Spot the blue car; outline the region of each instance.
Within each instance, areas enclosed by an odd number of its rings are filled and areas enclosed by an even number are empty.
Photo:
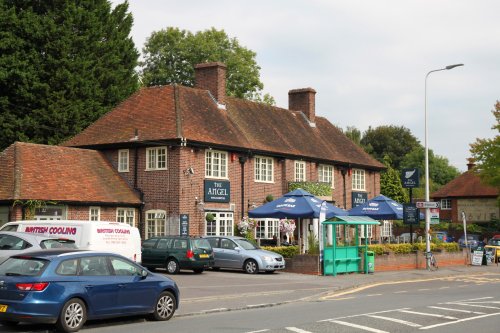
[[[0,325],[13,326],[20,322],[47,323],[56,324],[58,330],[66,332],[77,332],[88,319],[100,319],[114,317],[146,314],[155,320],[167,320],[172,317],[179,304],[179,290],[175,282],[163,275],[153,273],[120,255],[104,252],[59,249],[30,252],[11,257],[0,265]]]

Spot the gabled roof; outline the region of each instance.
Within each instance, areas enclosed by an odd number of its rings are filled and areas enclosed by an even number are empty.
[[[494,187],[482,183],[479,176],[472,170],[470,170],[465,172],[445,185],[437,191],[431,194],[431,198],[440,198],[463,197],[491,197],[495,198],[499,195],[499,191]]]
[[[10,146],[0,154],[0,201],[27,200],[35,200],[65,202],[103,203],[116,204],[139,205],[141,201],[114,169],[101,152],[91,150],[16,142]]]
[[[134,142],[161,141],[185,138],[188,144],[200,144],[231,148],[238,150],[250,150],[256,153],[281,156],[293,156],[360,166],[376,169],[385,169],[383,165],[377,161],[350,140],[336,127],[323,117],[316,117],[315,121],[316,127],[312,127],[303,113],[227,96],[225,100],[227,109],[218,108],[216,103],[207,90],[174,85],[143,88],[94,123],[82,132],[64,143],[63,146],[88,147],[122,145]],[[132,140],[137,130],[139,140]]]

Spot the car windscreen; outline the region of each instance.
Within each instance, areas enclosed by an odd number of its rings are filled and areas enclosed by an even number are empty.
[[[40,242],[40,244],[41,248],[45,249],[62,248],[71,248],[76,249],[77,247],[74,240],[64,239],[45,239]]]
[[[245,239],[234,239],[238,246],[246,250],[251,250],[260,249],[255,244]]]
[[[24,257],[12,257],[0,264],[0,276],[39,276],[45,269],[50,261],[36,258]]]
[[[496,246],[500,246],[500,239],[489,239],[491,240],[487,243],[490,245]]]
[[[211,250],[212,248],[208,240],[204,239],[193,239],[192,242],[193,248],[196,249],[202,249]]]

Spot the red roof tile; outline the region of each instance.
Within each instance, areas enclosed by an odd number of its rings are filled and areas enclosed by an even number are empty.
[[[482,183],[479,176],[475,174],[473,170],[470,170],[465,172],[458,177],[451,181],[447,184],[437,191],[431,194],[432,198],[467,197],[496,197],[500,194],[497,188]]]
[[[323,117],[316,117],[315,121],[316,127],[311,127],[303,113],[231,97],[226,97],[226,109],[220,109],[206,90],[172,85],[168,86],[144,88],[102,117],[82,132],[62,145],[67,146],[84,147],[128,143],[138,129],[138,141],[156,141],[186,138],[188,143],[192,141],[208,145],[216,145],[256,151],[269,154],[286,155],[344,163],[378,169],[386,168],[356,145],[337,128]]]
[[[0,200],[30,200],[84,202],[88,203],[97,202],[116,204],[132,204],[136,205],[141,203],[137,195],[130,189],[126,183],[117,173],[101,152],[91,150],[71,148],[16,142],[0,154],[0,174],[3,178],[5,174],[7,178],[0,181]]]

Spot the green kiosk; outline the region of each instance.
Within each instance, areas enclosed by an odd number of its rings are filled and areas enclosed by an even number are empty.
[[[322,222],[323,260],[323,275],[331,275],[335,276],[339,273],[364,272],[365,273],[373,272],[373,265],[369,272],[368,259],[372,260],[375,258],[368,258],[368,243],[366,237],[364,244],[360,244],[359,227],[364,228],[364,235],[367,235],[367,225],[379,225],[380,223],[372,218],[364,216],[337,216]],[[343,226],[340,236],[337,234],[337,226]],[[352,240],[349,239],[353,236]]]

